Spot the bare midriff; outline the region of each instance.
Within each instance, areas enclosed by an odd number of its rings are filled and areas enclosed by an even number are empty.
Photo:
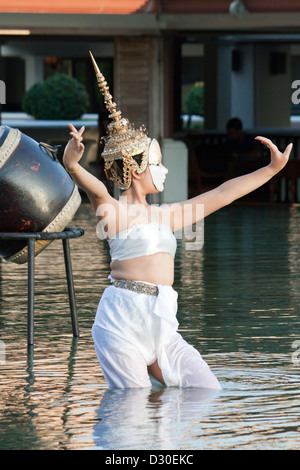
[[[110,266],[111,268],[111,276],[115,279],[123,279],[147,282],[158,285],[160,284],[167,285],[172,285],[174,281],[174,261],[171,255],[167,253],[156,253],[156,254],[133,258],[128,260],[116,261],[111,262]]]

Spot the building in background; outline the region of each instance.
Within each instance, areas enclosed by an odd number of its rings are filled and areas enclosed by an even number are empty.
[[[30,86],[57,71],[68,73],[84,83],[90,96],[90,113],[99,113],[101,106],[88,51],[92,51],[109,83],[116,101],[123,114],[137,125],[145,124],[151,135],[174,147],[174,140],[187,131],[188,113],[186,96],[195,85],[201,86],[199,111],[192,119],[192,129],[224,132],[229,117],[238,116],[246,128],[291,128],[291,115],[298,115],[300,106],[291,102],[291,83],[300,78],[300,3],[296,0],[243,0],[201,0],[127,0],[88,0],[84,2],[76,0],[44,0],[12,0],[8,3],[0,0],[0,79],[6,83],[6,104],[2,106],[2,111],[20,111],[23,95]]]

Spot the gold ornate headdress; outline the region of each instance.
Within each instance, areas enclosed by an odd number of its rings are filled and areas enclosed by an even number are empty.
[[[121,112],[116,109],[117,105],[112,100],[112,96],[109,92],[109,88],[102,73],[100,71],[91,52],[90,53],[100,90],[104,98],[104,102],[106,107],[109,112],[109,117],[112,121],[108,124],[107,135],[103,138],[105,143],[102,155],[105,162],[105,171],[107,178],[113,180],[122,189],[128,189],[131,184],[131,171],[135,168],[139,174],[146,169],[148,160],[148,152],[151,140],[148,136],[144,127],[136,129],[133,124],[129,123],[128,119],[121,118]],[[117,160],[123,160],[123,173],[121,177],[118,171]],[[138,155],[142,155],[139,165],[134,158],[132,158]]]

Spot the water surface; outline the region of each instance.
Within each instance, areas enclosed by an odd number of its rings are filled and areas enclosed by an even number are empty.
[[[35,333],[34,353],[27,354],[26,336],[27,320],[27,267],[4,262],[0,263],[0,337],[2,348],[0,352],[0,449],[77,449],[125,450],[271,449],[300,449],[300,394],[299,390],[300,356],[299,302],[300,208],[281,206],[232,206],[208,217],[205,222],[205,239],[202,251],[186,250],[185,240],[179,240],[175,266],[175,288],[179,295],[178,316],[181,334],[200,351],[220,381],[223,391],[213,392],[192,389],[164,388],[154,384],[152,390],[109,390],[101,373],[93,347],[91,331],[97,304],[107,284],[109,256],[105,242],[96,240],[95,223],[90,207],[83,204],[71,225],[85,229],[84,237],[70,241],[81,337],[73,339],[72,334],[61,241],[55,241],[36,258]]]

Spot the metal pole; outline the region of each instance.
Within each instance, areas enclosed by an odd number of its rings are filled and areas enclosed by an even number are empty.
[[[69,238],[78,238],[85,234],[83,229],[75,229],[67,226],[63,232],[54,232],[50,233],[46,232],[38,232],[26,233],[14,232],[10,233],[6,232],[0,232],[0,240],[27,240],[28,280],[28,304],[27,308],[28,312],[27,325],[27,340],[28,348],[33,350],[34,340],[34,299],[35,283],[34,279],[35,263],[35,240],[49,240],[62,239],[64,252],[66,275],[68,284],[69,302],[71,311],[71,315],[73,334],[74,337],[79,337],[79,332],[76,303],[71,260],[69,241]]]
[[[34,238],[29,238],[28,241],[28,312],[27,335],[27,340],[28,346],[34,345],[34,280],[35,258],[35,242]]]
[[[63,245],[65,264],[67,280],[68,285],[69,299],[71,314],[73,336],[79,337],[79,331],[77,313],[77,309],[76,305],[74,285],[71,260],[70,252],[69,239],[63,239]]]

